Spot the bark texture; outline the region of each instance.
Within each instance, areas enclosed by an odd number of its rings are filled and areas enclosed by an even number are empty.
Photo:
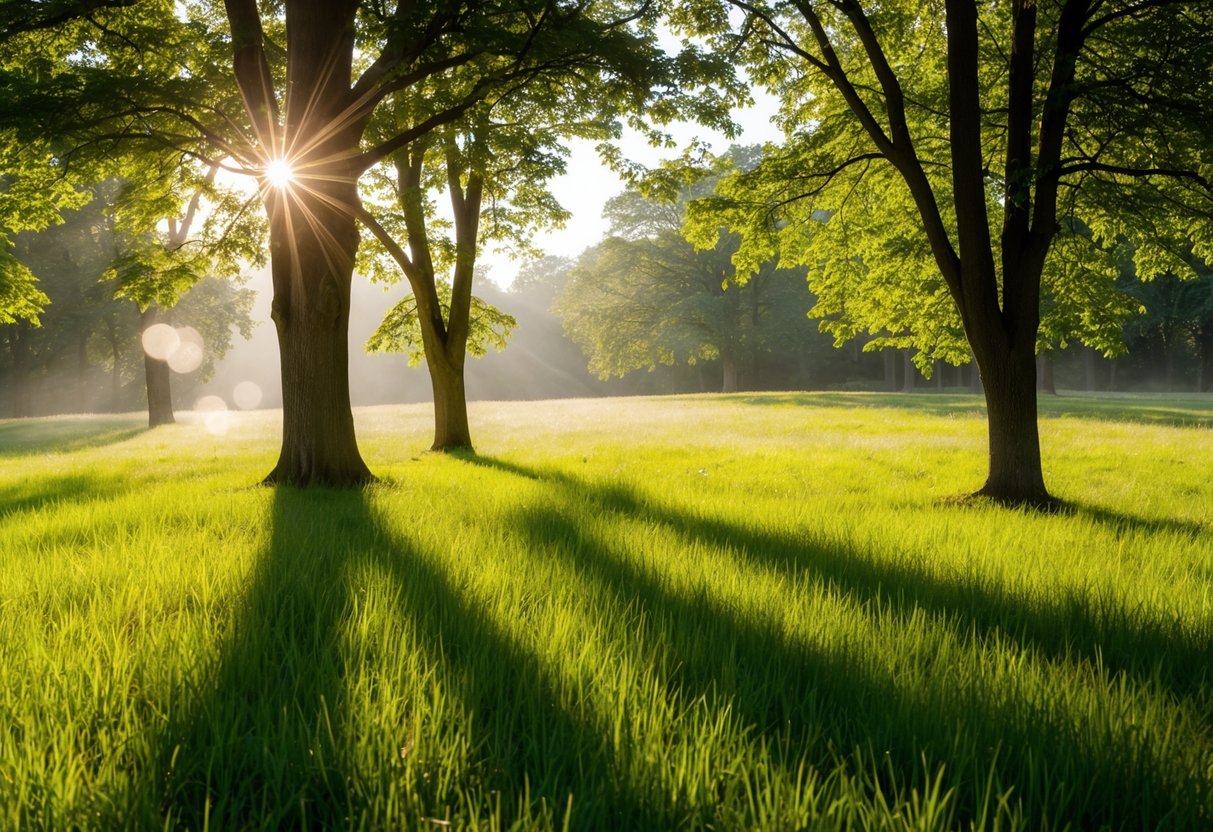
[[[298,485],[350,486],[373,479],[357,448],[351,408],[348,373],[348,322],[352,273],[359,240],[356,224],[359,143],[368,113],[359,114],[351,82],[356,3],[351,0],[286,0],[287,69],[285,111],[280,113],[257,5],[253,0],[224,1],[232,31],[235,75],[264,156],[263,163],[284,157],[295,171],[295,182],[280,189],[263,185],[270,226],[271,269],[274,293],[272,312],[279,340],[283,402],[283,434],[279,460],[265,482]]]
[[[433,394],[435,427],[434,438],[431,450],[439,451],[472,450],[472,443],[468,418],[463,366],[454,366],[446,361],[443,355],[427,356],[427,366],[430,374]]]
[[[1043,479],[1038,431],[1036,373],[1034,349],[1022,346],[1006,355],[986,357],[981,366],[982,379],[987,409],[989,448],[989,464],[987,480],[977,493],[1005,503],[1046,508],[1057,503],[1048,493]]]

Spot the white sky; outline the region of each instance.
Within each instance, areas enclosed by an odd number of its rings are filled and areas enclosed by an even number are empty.
[[[593,141],[577,139],[571,141],[568,173],[552,180],[550,184],[553,195],[573,215],[564,229],[538,234],[535,239],[537,245],[550,255],[574,257],[603,238],[608,228],[602,214],[605,203],[623,189],[623,181],[600,161]],[[774,99],[755,88],[755,107],[734,112],[734,118],[742,128],[740,135],[731,140],[716,132],[695,124],[679,124],[665,128],[676,140],[677,148],[653,148],[636,132],[625,133],[620,145],[625,158],[649,166],[678,155],[680,149],[696,139],[709,145],[714,152],[724,152],[731,144],[748,145],[780,141],[783,136],[771,120],[777,109]],[[508,286],[522,264],[489,250],[480,253],[479,262],[490,267],[489,277],[501,286]]]

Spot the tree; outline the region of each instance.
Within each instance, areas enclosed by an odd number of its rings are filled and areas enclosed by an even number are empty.
[[[117,281],[116,295],[131,300],[139,309],[141,331],[146,338],[151,327],[166,322],[177,303],[204,277],[237,279],[244,264],[263,265],[263,230],[249,198],[229,188],[216,187],[217,164],[204,168],[187,156],[172,152],[155,167],[143,153],[124,165],[125,175],[109,209],[116,236],[116,255],[105,277]],[[150,428],[174,422],[169,360],[145,350],[143,364]],[[242,300],[247,290],[236,290],[234,296],[241,301],[232,307],[232,324],[248,331],[247,315],[252,303]]]
[[[95,200],[79,209],[62,213],[62,223],[37,232],[25,232],[15,237],[13,252],[23,266],[41,276],[40,285],[51,301],[42,317],[43,326],[35,328],[23,322],[2,329],[4,385],[16,416],[101,409],[126,410],[140,405],[145,384],[146,353],[142,347],[140,317],[137,305],[127,298],[115,276],[115,259],[129,239],[118,231],[113,211],[118,185],[112,182],[94,188]],[[189,384],[207,378],[230,346],[234,330],[249,335],[252,292],[238,287],[236,281],[209,277],[189,284],[187,291],[173,295],[173,323],[196,331],[203,347],[195,357],[197,366],[188,372]]]
[[[1195,0],[1059,0],[1044,5],[1024,0],[871,3],[864,0],[796,0],[786,3],[704,0],[681,7],[674,22],[712,38],[718,47],[739,55],[753,77],[780,97],[787,144],[722,187],[720,200],[703,204],[702,230],[724,220],[746,237],[735,261],[739,271],[751,270],[777,248],[785,262],[811,266],[818,294],[853,325],[904,332],[904,320],[929,329],[910,333],[928,360],[935,344],[956,344],[937,330],[962,330],[981,370],[989,421],[989,473],[979,493],[1005,503],[1051,505],[1042,474],[1036,413],[1035,360],[1043,295],[1050,277],[1078,279],[1090,291],[1115,279],[1110,249],[1128,240],[1140,275],[1191,271],[1180,255],[1189,236],[1201,258],[1213,253],[1208,151],[1213,137],[1213,117],[1206,105],[1213,88],[1205,57],[1213,30],[1213,5]],[[1082,226],[1091,229],[1090,245],[1078,239]]]
[[[381,192],[390,193],[398,210],[377,209],[367,222],[376,235],[374,250],[386,252],[410,283],[412,295],[392,310],[367,347],[374,349],[407,349],[427,361],[435,407],[435,450],[472,449],[467,415],[464,370],[466,354],[482,355],[489,344],[502,348],[515,320],[471,295],[478,253],[488,244],[521,256],[538,255],[530,241],[537,230],[562,225],[568,214],[545,187],[548,180],[567,169],[564,142],[571,137],[610,139],[612,126],[629,102],[647,96],[652,77],[642,72],[656,56],[649,42],[624,27],[591,27],[592,41],[574,35],[590,24],[577,10],[564,13],[567,45],[524,84],[471,108],[460,120],[414,141],[395,155],[391,180],[379,179]],[[440,89],[424,89],[397,96],[389,113],[417,123],[469,93],[451,81],[474,83],[490,71],[475,65],[455,75]],[[441,216],[429,195],[446,192],[450,221]],[[408,254],[396,240],[407,241]]]
[[[721,389],[726,393],[753,386],[761,357],[778,351],[791,352],[800,349],[811,329],[806,317],[811,299],[805,287],[803,270],[780,270],[767,262],[743,285],[736,279],[731,260],[739,245],[736,235],[717,232],[714,247],[699,251],[681,235],[687,191],[679,202],[650,201],[634,190],[610,200],[604,213],[611,221],[612,236],[582,255],[555,307],[569,335],[588,356],[591,370],[603,378],[642,369],[651,371],[659,365],[719,363]]]

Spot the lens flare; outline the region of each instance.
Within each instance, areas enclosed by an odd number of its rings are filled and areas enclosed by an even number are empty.
[[[201,365],[205,356],[204,341],[199,332],[191,327],[186,326],[175,329],[179,342],[174,350],[168,355],[167,360],[170,367],[175,373],[184,374],[197,370]]]
[[[221,436],[227,433],[233,422],[233,418],[224,399],[214,395],[206,395],[197,400],[194,410],[202,416],[202,422],[208,433],[217,436]]]
[[[262,401],[263,395],[261,387],[254,382],[250,381],[242,381],[236,385],[233,391],[233,400],[238,408],[242,410],[251,410],[256,408]]]
[[[158,323],[150,326],[141,334],[142,345],[146,354],[153,359],[162,361],[167,360],[179,346],[181,342],[180,334],[171,326],[163,323]]]
[[[281,189],[288,187],[294,182],[294,172],[292,166],[286,159],[279,158],[270,161],[265,167],[264,172],[265,178],[273,187]]]

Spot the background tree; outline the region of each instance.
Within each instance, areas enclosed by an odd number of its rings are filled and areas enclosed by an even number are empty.
[[[171,310],[203,277],[238,279],[244,265],[264,265],[264,231],[259,212],[247,195],[215,184],[218,165],[203,167],[189,156],[174,151],[164,155],[157,164],[144,153],[129,161],[109,211],[115,230],[115,257],[106,277],[117,281],[116,295],[131,300],[139,308],[141,332],[171,319]],[[150,427],[174,422],[170,364],[166,359],[145,351],[143,364]],[[248,335],[251,292],[235,289],[229,324],[238,326]]]
[[[651,200],[632,190],[609,201],[604,214],[610,219],[612,236],[583,254],[555,306],[567,332],[588,357],[591,370],[603,378],[664,365],[718,365],[719,388],[725,392],[757,387],[764,362],[777,355],[793,355],[802,366],[806,352],[822,346],[806,316],[811,303],[802,269],[776,269],[772,263],[763,264],[746,282],[738,281],[731,261],[738,248],[737,235],[718,232],[714,247],[699,251],[681,235],[687,196],[696,192],[691,189],[677,202]],[[804,374],[783,369],[784,385]],[[710,190],[710,181],[698,187]]]
[[[57,164],[49,146],[43,141],[27,142],[14,132],[0,130],[0,258],[0,325],[23,321],[32,326],[39,325],[39,316],[49,299],[37,286],[37,276],[14,255],[13,235],[26,231],[37,231],[61,221],[61,212],[87,202],[87,195],[76,189],[63,174],[61,165]]]
[[[38,232],[25,232],[15,237],[13,252],[23,266],[43,276],[40,285],[52,301],[41,316],[43,325],[36,328],[23,321],[0,329],[0,373],[4,396],[15,415],[131,409],[145,404],[145,360],[138,307],[123,296],[112,267],[125,239],[115,228],[112,201],[119,187],[113,182],[95,188],[96,198],[85,207],[64,213],[62,223]],[[197,368],[181,378],[188,389],[207,379],[231,346],[234,332],[250,334],[252,293],[230,280],[207,278],[191,286],[173,309],[174,323],[196,329],[204,344]]]
[[[754,79],[780,96],[787,145],[722,188],[722,199],[705,206],[700,232],[706,245],[721,216],[746,239],[735,261],[739,271],[752,271],[777,249],[786,263],[812,266],[823,303],[837,303],[836,282],[848,285],[841,297],[867,306],[841,305],[839,315],[877,329],[906,315],[917,321],[938,315],[944,326],[962,329],[981,370],[989,420],[989,475],[979,493],[1008,503],[1051,503],[1042,475],[1036,417],[1035,362],[1046,268],[1059,243],[1081,225],[1091,229],[1093,245],[1073,245],[1066,254],[1081,257],[1083,274],[1108,275],[1108,248],[1129,240],[1140,275],[1191,270],[1179,255],[1189,235],[1203,258],[1213,250],[1207,165],[1213,126],[1206,102],[1213,84],[1203,58],[1213,29],[1213,6],[1193,0],[1063,0],[1047,4],[1010,0],[980,5],[970,0],[948,0],[938,5],[802,0],[786,3],[705,0],[680,7],[674,21],[739,54]],[[859,229],[863,249],[840,252],[831,244],[844,229]]]

